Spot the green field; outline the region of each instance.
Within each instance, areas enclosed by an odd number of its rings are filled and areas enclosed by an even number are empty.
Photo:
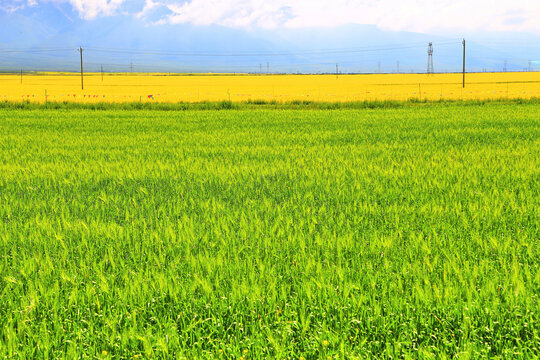
[[[0,109],[0,359],[85,358],[109,359],[158,358],[273,359],[431,358],[532,358],[540,356],[540,102],[494,103],[479,104],[422,104],[393,108],[320,110],[256,109],[164,111],[160,110]]]

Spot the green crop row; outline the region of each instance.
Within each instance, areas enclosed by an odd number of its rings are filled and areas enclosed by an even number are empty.
[[[259,110],[263,109],[282,110],[326,110],[349,109],[386,109],[429,106],[436,104],[440,106],[475,106],[495,104],[516,105],[536,105],[540,104],[540,98],[519,99],[452,100],[420,100],[416,98],[412,98],[406,101],[390,100],[375,100],[340,102],[324,102],[303,100],[287,101],[248,100],[244,102],[221,101],[183,102],[176,103],[168,102],[129,102],[123,103],[101,102],[65,102],[50,101],[46,103],[35,102],[24,100],[19,102],[9,101],[0,102],[0,109],[27,110],[142,110],[165,111],[208,110]]]
[[[502,103],[465,106],[434,105],[335,111],[328,110],[150,111],[67,109],[57,111],[0,109],[0,358],[19,359],[82,358],[102,359],[165,358],[253,359],[458,358],[531,358],[539,356],[540,232],[540,104]]]

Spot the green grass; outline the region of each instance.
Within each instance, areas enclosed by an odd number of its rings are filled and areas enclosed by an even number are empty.
[[[430,106],[434,104],[441,106],[481,106],[493,104],[518,105],[535,105],[540,104],[540,98],[523,99],[519,98],[515,99],[456,100],[447,100],[443,99],[434,101],[424,99],[412,98],[406,101],[386,100],[379,101],[375,100],[344,102],[323,102],[303,100],[286,101],[248,100],[244,102],[221,101],[185,102],[174,103],[170,102],[131,102],[121,103],[99,102],[94,103],[70,102],[50,102],[46,103],[32,102],[28,100],[19,102],[7,101],[0,102],[0,109],[28,110],[132,110],[173,111],[202,110],[270,110],[329,110],[352,109],[385,109]]]
[[[138,358],[290,359],[415,358],[531,358],[540,356],[539,295],[540,179],[540,103],[497,102],[481,104],[436,104],[355,110],[240,110],[184,111],[59,109],[0,109],[0,359],[83,358],[131,359]]]

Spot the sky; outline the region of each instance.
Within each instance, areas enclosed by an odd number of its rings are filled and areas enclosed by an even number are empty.
[[[265,29],[288,28],[333,27],[348,24],[370,24],[384,30],[442,34],[479,31],[487,32],[500,31],[527,32],[540,33],[540,1],[536,0],[511,1],[505,0],[311,0],[121,0],[1,0],[0,9],[5,12],[14,12],[44,4],[54,5],[69,3],[81,19],[90,20],[110,16],[122,16],[133,17],[146,24],[175,24],[218,25],[234,28],[261,28]]]
[[[0,70],[15,69],[75,70],[79,63],[73,49],[83,46],[89,66],[100,70],[102,63],[117,71],[131,69],[131,63],[139,70],[184,71],[259,72],[264,66],[278,72],[335,72],[336,63],[345,72],[367,72],[424,71],[426,64],[426,49],[429,42],[434,43],[436,71],[458,71],[462,65],[462,39],[467,37],[467,65],[475,71],[508,69],[513,72],[540,66],[540,0],[535,0],[282,0],[0,0]],[[47,52],[33,52],[37,48],[46,48]],[[268,56],[269,53],[284,53],[278,56]],[[200,51],[210,55],[201,57]]]

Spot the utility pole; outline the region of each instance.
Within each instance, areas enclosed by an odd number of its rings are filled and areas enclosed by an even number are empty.
[[[463,45],[463,88],[465,88],[465,82],[466,64],[466,42],[464,38],[462,43]]]
[[[81,72],[81,89],[84,90],[83,70],[83,49],[81,46],[79,49],[80,54]]]
[[[339,66],[336,62],[336,79],[338,79],[339,70]]]
[[[431,41],[428,45],[428,59],[427,70],[427,74],[434,74],[433,57],[433,46]]]
[[[400,73],[400,68],[399,70],[400,63],[401,62],[397,61],[396,66],[396,72],[399,73]]]
[[[503,72],[507,72],[507,60],[505,60],[504,63]]]
[[[130,66],[130,72],[133,73],[133,64],[131,61]]]
[[[269,74],[269,62],[267,62],[267,74]]]
[[[532,70],[532,62],[530,59],[528,62],[528,71],[531,72]]]
[[[103,65],[101,65],[101,79],[103,83]]]

